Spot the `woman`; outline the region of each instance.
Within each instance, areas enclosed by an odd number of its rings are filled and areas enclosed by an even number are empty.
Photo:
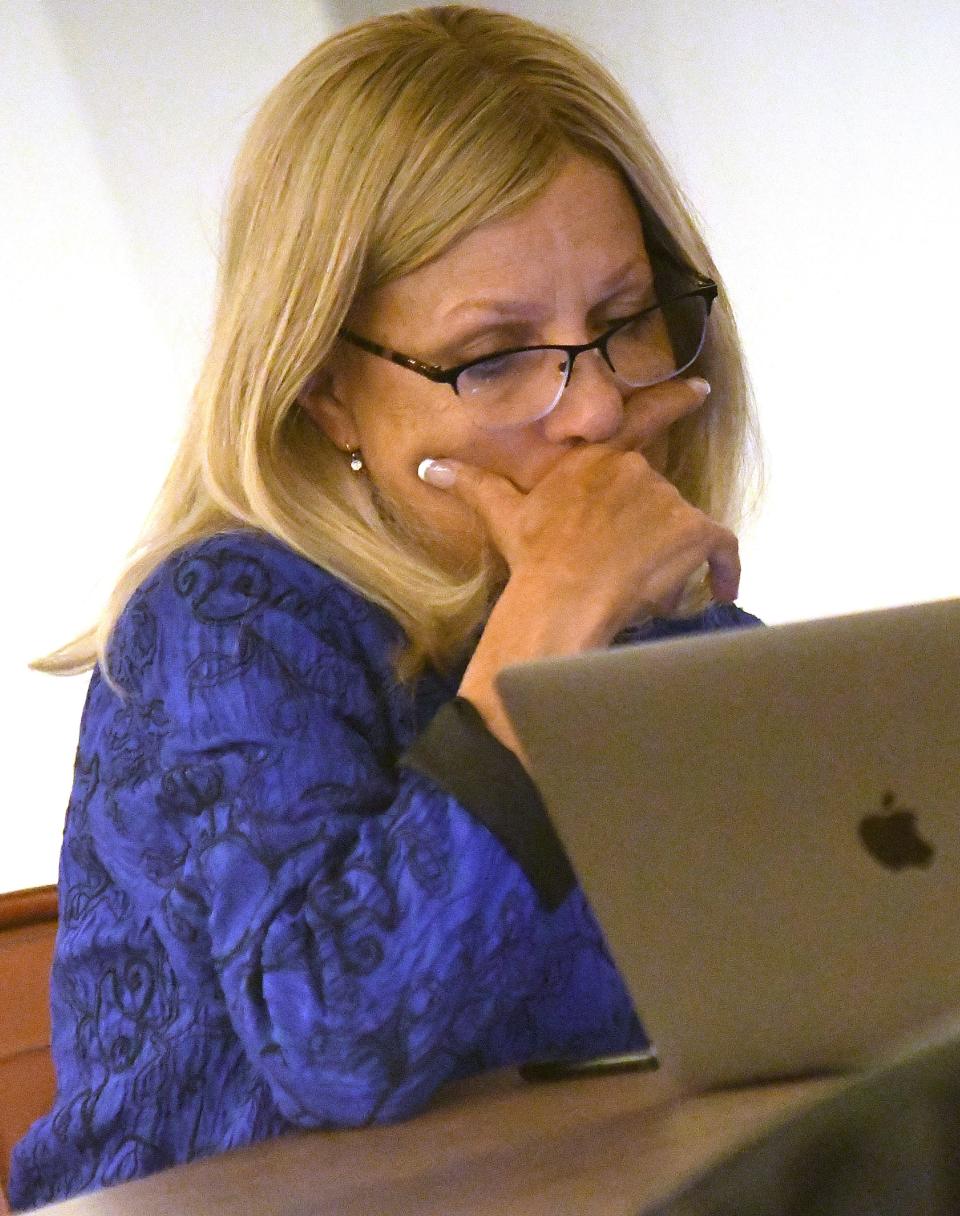
[[[334,1127],[397,1119],[419,1110],[446,1079],[539,1057],[597,1054],[644,1044],[643,1032],[533,787],[492,682],[503,665],[531,657],[753,622],[734,605],[739,571],[733,523],[750,416],[736,333],[713,267],[670,177],[628,100],[598,65],[564,39],[515,17],[451,6],[374,19],[320,45],[278,86],[255,121],[236,169],[213,340],[185,437],[150,524],[99,628],[39,665],[69,673],[93,667],[62,851],[60,932],[52,983],[57,1102],[14,1151],[13,1205],[32,1206],[299,1127]]]

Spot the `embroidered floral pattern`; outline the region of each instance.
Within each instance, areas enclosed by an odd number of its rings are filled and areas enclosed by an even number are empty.
[[[212,538],[167,561],[134,595],[116,628],[110,650],[111,673],[123,695],[94,673],[84,714],[59,876],[61,923],[52,983],[57,1103],[15,1149],[9,1192],[17,1208],[49,1202],[297,1127],[330,1127],[394,1119],[416,1112],[449,1077],[545,1054],[623,1049],[643,1034],[579,890],[551,914],[497,840],[442,788],[395,762],[457,684],[428,674],[412,695],[396,687],[389,664],[398,629],[383,613],[292,552],[255,533]]]

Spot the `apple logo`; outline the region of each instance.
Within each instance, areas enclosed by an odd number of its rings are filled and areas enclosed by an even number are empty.
[[[916,826],[916,814],[911,810],[896,805],[896,798],[892,791],[887,791],[882,798],[883,811],[864,816],[859,825],[859,835],[868,852],[883,865],[892,870],[898,871],[908,867],[926,868],[931,864],[934,854],[933,846],[921,836]]]

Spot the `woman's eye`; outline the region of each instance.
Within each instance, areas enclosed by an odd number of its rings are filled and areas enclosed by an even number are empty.
[[[503,354],[505,355],[494,355],[479,362],[470,367],[465,374],[469,376],[476,381],[490,381],[509,374],[516,366],[516,359],[514,355]]]
[[[605,322],[605,328],[608,329],[632,320],[641,320],[656,307],[655,303],[650,305],[639,305],[623,309],[618,315],[612,316]]]
[[[642,334],[655,328],[660,314],[657,306],[652,306],[642,312],[625,316],[619,320],[614,319],[609,322],[608,328],[614,328],[619,325],[623,334]]]

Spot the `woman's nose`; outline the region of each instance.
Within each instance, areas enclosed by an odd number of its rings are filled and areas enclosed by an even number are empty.
[[[552,442],[561,442],[576,439],[597,443],[607,442],[617,434],[623,422],[624,410],[624,396],[611,370],[599,352],[595,349],[583,352],[576,358],[567,384],[556,406],[543,420],[544,434]]]

